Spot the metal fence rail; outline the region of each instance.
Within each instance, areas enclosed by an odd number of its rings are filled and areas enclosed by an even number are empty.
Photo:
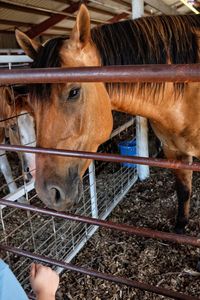
[[[91,152],[77,151],[58,149],[43,148],[13,145],[8,145],[0,144],[0,149],[4,150],[13,151],[32,153],[38,153],[56,155],[76,158],[80,158],[96,160],[121,163],[125,162],[135,164],[148,165],[152,167],[157,167],[173,169],[184,169],[196,171],[200,171],[200,163],[193,162],[191,163],[187,163],[179,161],[153,158],[140,157],[134,156],[134,157],[115,154],[97,153]]]
[[[6,245],[0,244],[0,249],[16,254],[20,256],[26,257],[40,261],[44,263],[52,264],[64,269],[65,270],[69,270],[74,271],[98,278],[99,278],[119,284],[124,284],[128,286],[151,292],[165,296],[169,297],[170,298],[184,300],[198,300],[199,298],[194,297],[163,288],[154,286],[137,281],[104,273],[99,272],[92,269],[87,269],[83,267],[81,267],[68,263],[43,256],[34,254],[30,252],[18,249],[19,248],[11,247]]]
[[[178,64],[180,65],[145,65],[123,66],[91,67],[69,68],[56,68],[34,69],[23,69],[23,73],[21,70],[0,70],[0,85],[6,84],[31,83],[52,83],[79,82],[161,82],[200,82],[200,64],[192,64],[184,65]]]
[[[23,209],[23,210],[35,212],[50,216],[56,217],[68,220],[85,223],[87,224],[100,226],[106,228],[110,229],[119,230],[128,234],[151,238],[164,240],[172,242],[175,242],[179,244],[185,244],[200,247],[200,239],[195,237],[191,237],[186,235],[181,235],[173,233],[170,233],[152,230],[147,228],[136,227],[128,225],[115,223],[108,221],[98,219],[75,214],[68,214],[60,212],[56,212],[56,211],[45,208],[41,208],[30,205],[19,203],[15,203],[4,199],[0,199],[0,205],[4,205],[9,207]]]

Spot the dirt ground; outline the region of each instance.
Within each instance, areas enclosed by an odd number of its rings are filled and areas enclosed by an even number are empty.
[[[196,264],[200,255],[200,249],[191,246],[179,245],[172,243],[150,239],[131,236],[112,230],[100,229],[87,244],[73,262],[77,265],[94,269],[103,272],[125,277],[161,287],[173,289],[175,291],[186,293],[200,298],[200,277],[195,272]],[[174,189],[174,181],[171,172],[167,170],[151,168],[151,178],[143,182],[136,183],[118,207],[113,212],[109,219],[114,222],[146,227],[162,231],[173,232],[175,222],[176,210],[176,195]],[[112,284],[103,280],[71,272],[66,272],[62,274],[60,288],[58,292],[58,299],[69,300],[76,300],[80,299],[93,300],[116,300],[120,299],[127,300],[147,300],[168,299],[168,298],[121,285]],[[187,228],[187,234],[194,236],[200,236],[199,230],[200,228],[200,176],[195,172],[193,182],[193,195],[191,205],[191,211],[190,222]]]

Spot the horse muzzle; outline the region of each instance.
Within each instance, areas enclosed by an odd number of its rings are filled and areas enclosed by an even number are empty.
[[[40,199],[42,200],[47,207],[53,209],[57,211],[68,211],[76,207],[81,197],[82,193],[82,183],[80,178],[78,174],[73,172],[74,171],[69,171],[70,175],[63,181],[63,178],[56,177],[56,178],[48,180],[44,180],[43,182],[37,180],[37,175],[36,178],[36,190]]]

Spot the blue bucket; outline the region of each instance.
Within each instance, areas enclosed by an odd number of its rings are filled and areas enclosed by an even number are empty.
[[[120,142],[118,145],[119,151],[121,155],[128,156],[136,156],[136,138],[132,139],[134,140]],[[136,165],[135,164],[127,163],[122,163],[123,166],[131,168],[136,168]]]

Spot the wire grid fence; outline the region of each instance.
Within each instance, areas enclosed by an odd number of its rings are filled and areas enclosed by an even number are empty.
[[[70,262],[81,249],[98,228],[97,226],[93,226],[46,216],[41,216],[36,213],[1,207],[0,214],[0,242],[4,243],[39,254]],[[122,165],[105,162],[93,162],[90,166],[83,179],[83,195],[80,201],[79,206],[76,210],[77,214],[103,219],[107,217],[113,209],[121,200],[137,179],[137,172],[136,167],[127,168]],[[19,189],[14,193],[8,194],[7,184],[3,183],[0,189],[0,196],[10,200],[15,200],[24,195],[28,203],[38,206],[43,206],[34,189],[34,181],[26,182],[21,174],[21,163],[16,154],[11,153],[8,157],[12,162],[15,179]],[[118,152],[118,142],[129,139],[135,135],[135,119],[125,114],[116,113],[114,117],[117,127],[113,132],[110,140],[101,146],[99,151],[114,153]],[[19,258],[10,254],[1,253],[2,257],[7,261],[23,286],[28,292],[30,289],[28,278],[30,262],[29,258]]]

